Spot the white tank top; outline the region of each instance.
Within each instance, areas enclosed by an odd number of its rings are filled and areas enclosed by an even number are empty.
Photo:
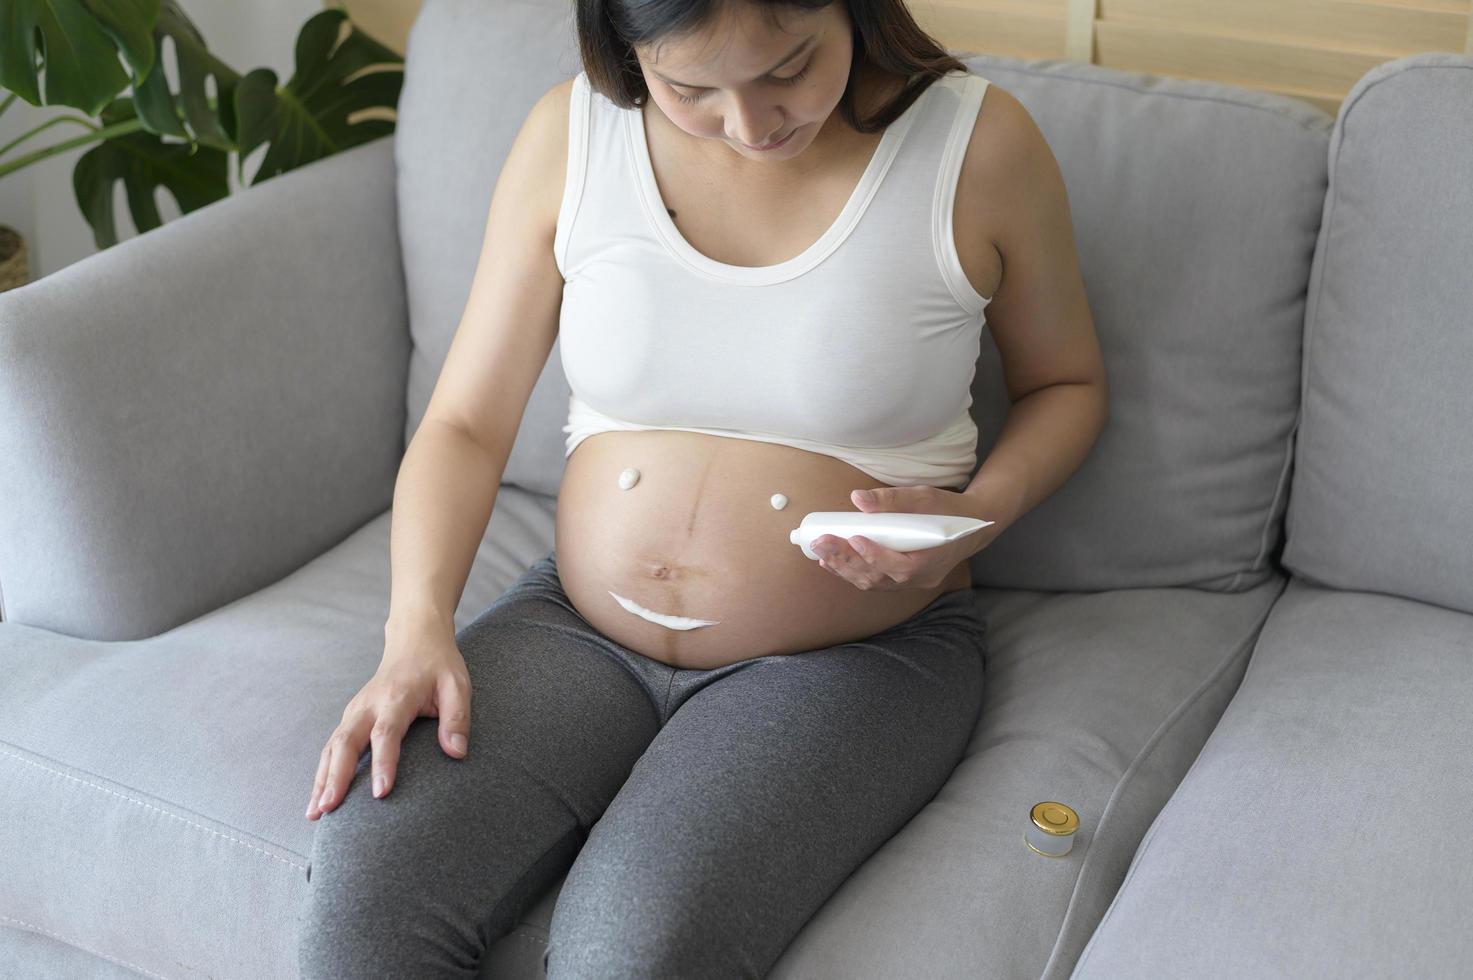
[[[571,391],[566,456],[587,436],[610,430],[676,429],[787,445],[836,457],[886,484],[964,488],[976,466],[977,429],[970,415],[971,389],[986,304],[967,279],[955,250],[952,214],[960,166],[989,81],[958,70],[934,81],[884,132],[865,170],[834,224],[803,253],[773,266],[745,267],[715,261],[688,244],[667,213],[655,180],[640,109],[622,109],[591,88],[583,71],[572,84],[567,175],[554,241],[555,260],[565,281],[559,327],[562,360]]]

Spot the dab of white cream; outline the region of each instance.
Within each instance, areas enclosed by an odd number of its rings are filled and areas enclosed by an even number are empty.
[[[699,627],[713,625],[720,621],[703,620],[657,613],[641,606],[632,600],[618,595],[609,590],[609,594],[615,598],[625,609],[654,623],[676,630],[687,630]]]
[[[771,506],[777,510],[784,509],[788,502],[788,498],[783,493],[776,493],[771,496],[770,501]]]

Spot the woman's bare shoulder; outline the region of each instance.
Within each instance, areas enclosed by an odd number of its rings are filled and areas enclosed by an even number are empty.
[[[959,259],[977,294],[990,298],[995,295],[1003,274],[1003,241],[1022,192],[1018,182],[1027,179],[1029,170],[1036,167],[1038,150],[1048,151],[1040,132],[1023,105],[1010,92],[990,80],[973,125],[961,165],[954,205],[954,235]]]
[[[1002,270],[986,311],[989,331],[1003,356],[1010,398],[1014,401],[1046,384],[1102,378],[1103,365],[1081,273],[1068,194],[1060,165],[1039,126],[1020,102],[1007,91],[992,83],[985,94],[957,191],[969,201],[967,231],[975,255],[984,249],[994,255]],[[960,250],[963,232],[957,231]]]
[[[533,155],[542,164],[530,170],[535,185],[527,190],[541,205],[541,212],[548,226],[555,228],[567,175],[568,139],[572,90],[575,78],[571,77],[552,85],[532,107],[523,126],[523,136],[531,140]]]

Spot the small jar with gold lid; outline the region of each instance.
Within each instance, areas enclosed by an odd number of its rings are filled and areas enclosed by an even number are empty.
[[[1024,842],[1037,853],[1052,857],[1064,856],[1070,852],[1079,823],[1078,814],[1070,807],[1057,801],[1043,801],[1032,806]]]

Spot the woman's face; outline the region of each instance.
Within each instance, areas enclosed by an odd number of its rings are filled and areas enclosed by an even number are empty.
[[[773,27],[766,9],[742,2],[729,7],[718,25],[692,36],[666,40],[635,48],[651,98],[667,118],[692,137],[723,141],[741,156],[758,162],[792,159],[809,146],[837,106],[847,86],[853,52],[850,20],[843,0],[837,0],[816,12],[783,7],[781,26]],[[781,141],[783,145],[766,151],[757,147]]]

